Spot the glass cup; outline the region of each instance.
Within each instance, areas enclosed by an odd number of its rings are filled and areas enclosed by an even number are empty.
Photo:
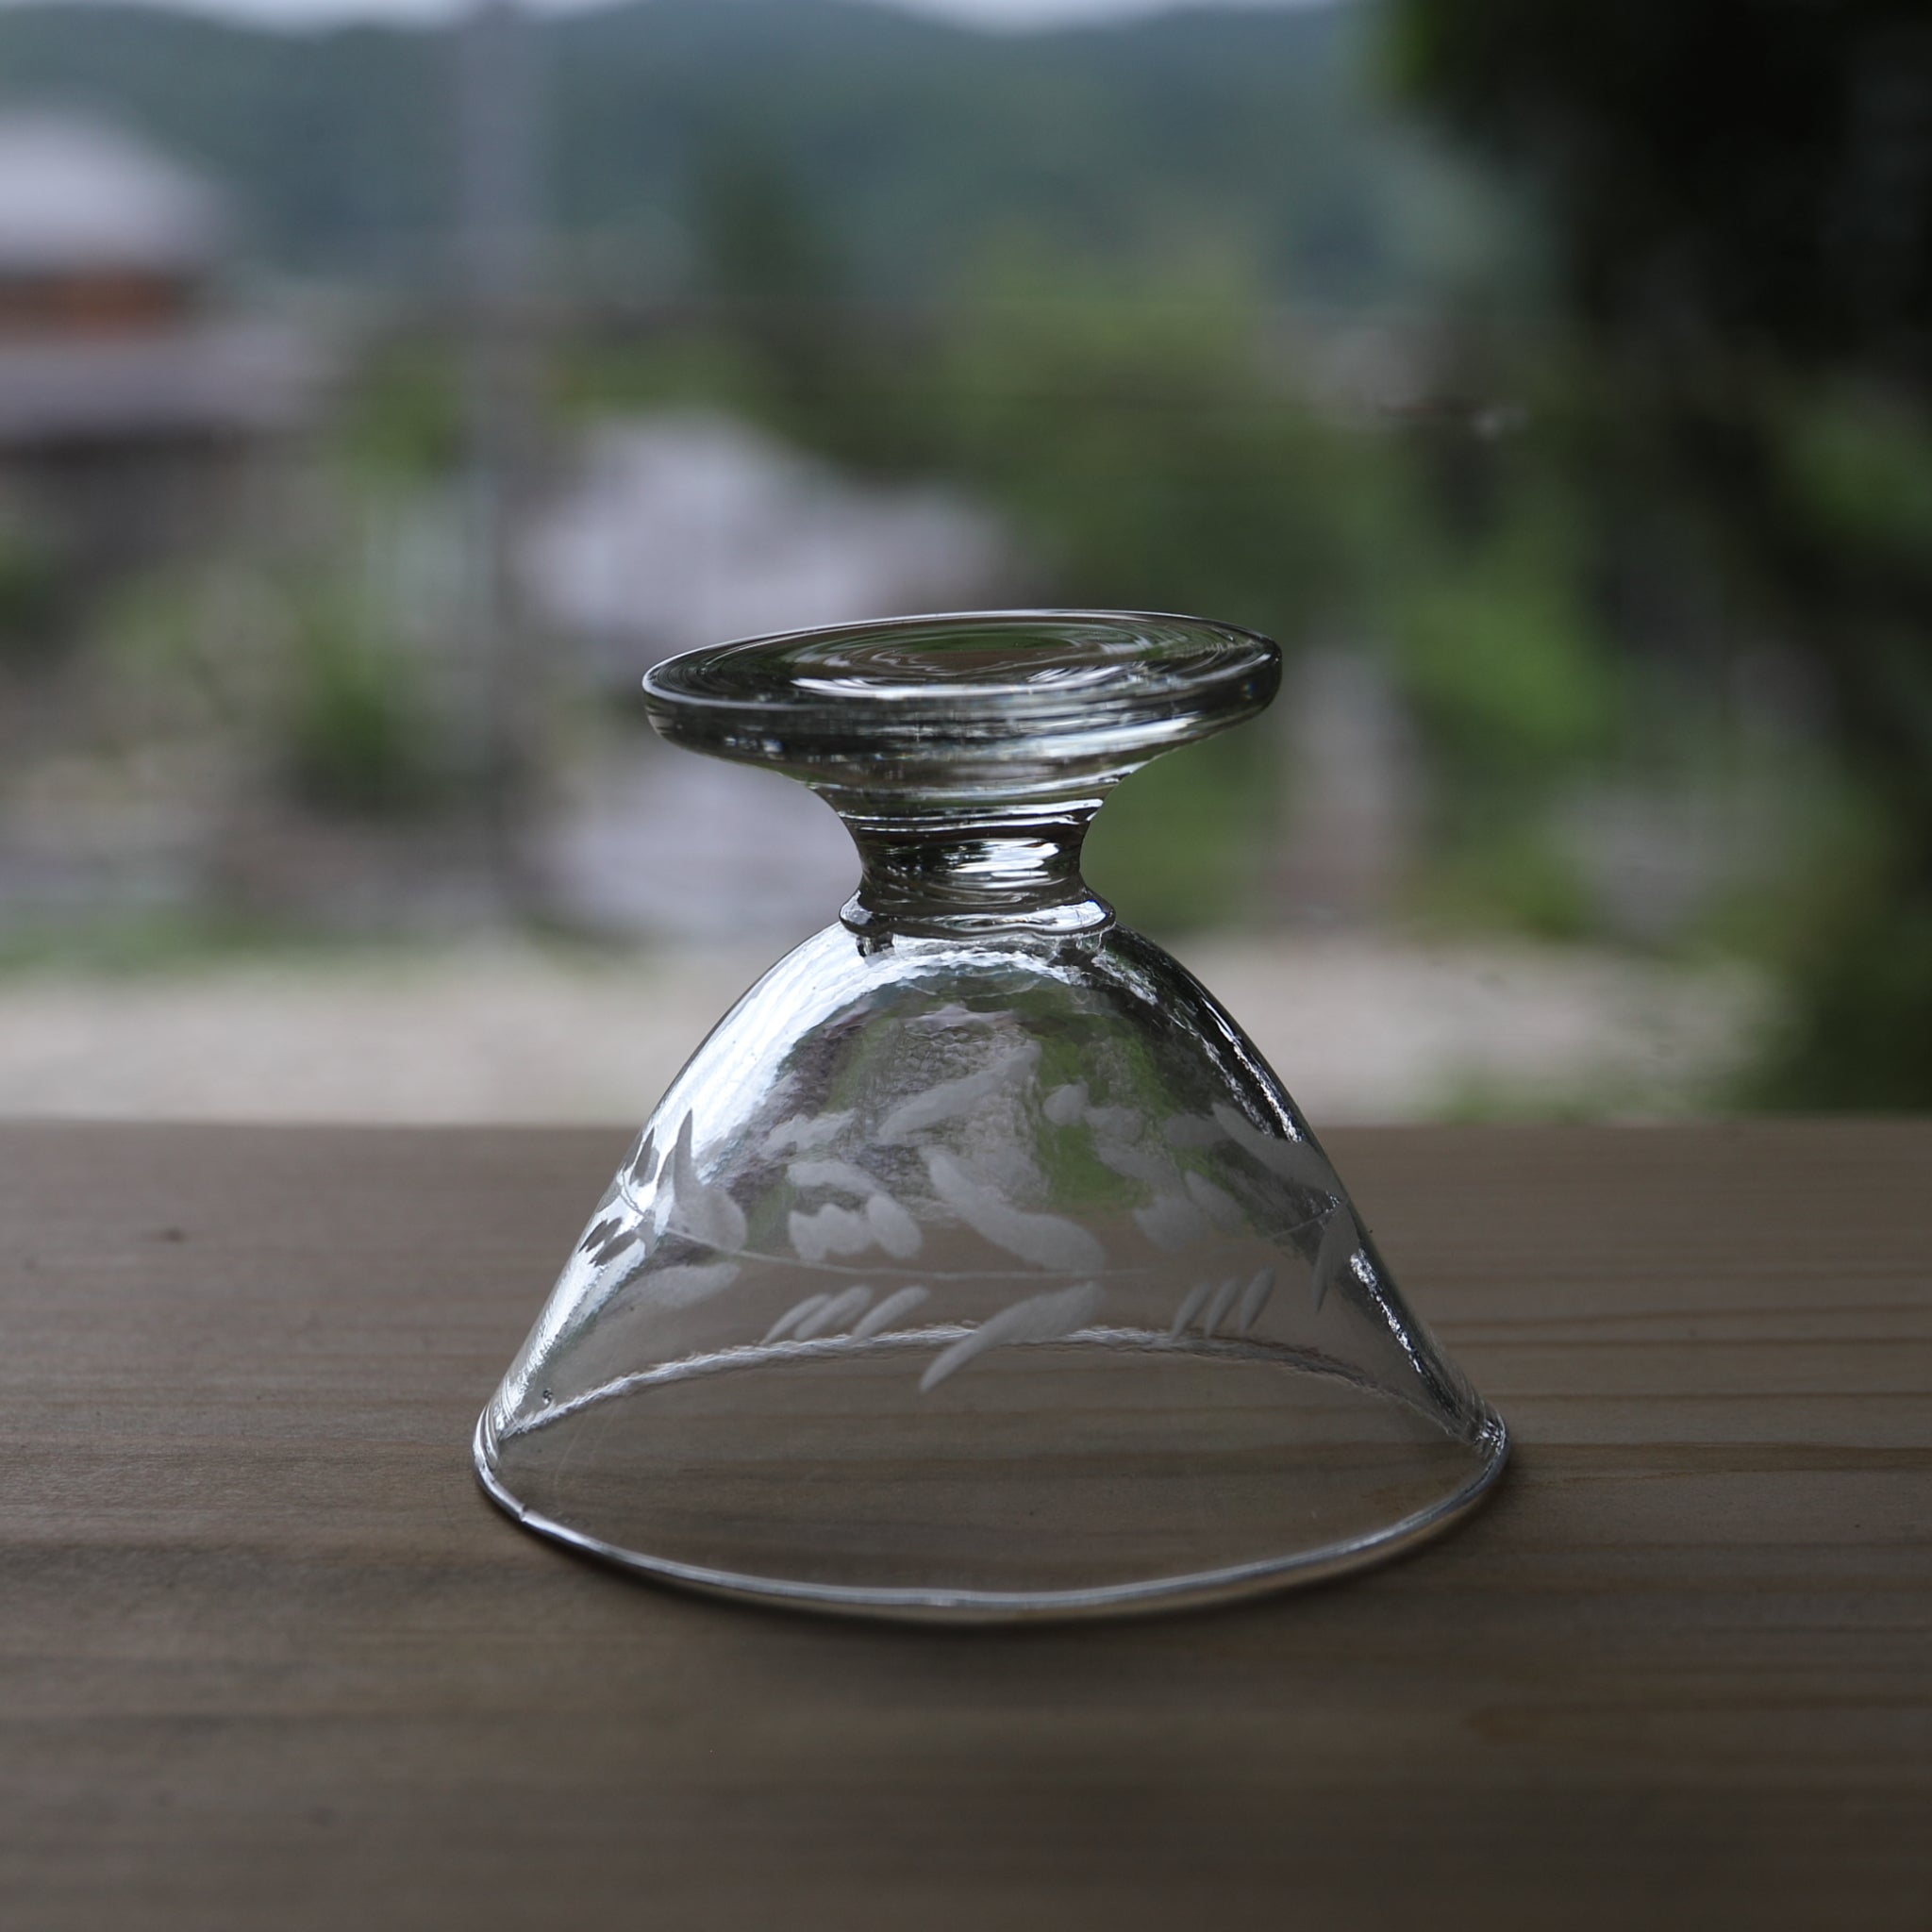
[[[837,810],[859,848],[863,879],[839,920],[779,961],[725,1016],[672,1085],[623,1162],[475,1432],[475,1465],[489,1492],[527,1527],[641,1573],[703,1589],[820,1609],[958,1620],[1090,1614],[1213,1600],[1329,1575],[1401,1552],[1459,1518],[1492,1484],[1507,1457],[1507,1429],[1408,1308],[1334,1170],[1274,1073],[1215,999],[1166,952],[1120,924],[1080,876],[1081,840],[1111,786],[1156,757],[1255,715],[1276,691],[1280,657],[1267,639],[1191,617],[1045,610],[907,619],[753,640],[669,659],[644,680],[653,724],[675,744],[789,773]]]

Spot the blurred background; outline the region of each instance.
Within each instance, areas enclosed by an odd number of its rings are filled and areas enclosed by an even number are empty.
[[[833,917],[855,871],[837,822],[802,790],[658,745],[635,702],[640,673],[663,655],[741,634],[915,610],[1041,603],[1188,609],[1268,631],[1288,649],[1285,694],[1265,721],[1138,775],[1108,806],[1089,847],[1093,884],[1220,991],[1318,1122],[1932,1106],[1932,22],[1920,0],[1360,1],[1166,9],[1117,0],[632,0],[558,10],[390,0],[237,0],[221,11],[12,0],[0,7],[0,1112],[189,1117],[637,1121],[712,1019],[780,949]]]

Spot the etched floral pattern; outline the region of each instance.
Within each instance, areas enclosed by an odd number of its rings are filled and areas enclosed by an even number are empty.
[[[1238,1264],[1195,1271],[1156,1339],[1174,1346],[1252,1338],[1274,1300],[1280,1264],[1238,1265],[1258,1241],[1299,1247],[1307,1269],[1308,1307],[1317,1313],[1343,1283],[1375,1284],[1362,1233],[1330,1164],[1304,1131],[1264,1127],[1225,1101],[1158,1119],[1117,1097],[1122,1080],[1043,1078],[1050,1057],[1040,1040],[1002,1025],[1005,1015],[957,1008],[914,1017],[969,1066],[891,1092],[888,1104],[791,1113],[761,1132],[730,1185],[717,1176],[723,1153],[707,1149],[696,1110],[689,1107],[645,1130],[596,1212],[566,1273],[578,1306],[592,1310],[615,1303],[665,1314],[710,1301],[787,1256],[802,1274],[846,1271],[849,1278],[800,1295],[745,1344],[766,1349],[862,1343],[938,1321],[921,1389],[932,1392],[993,1348],[1076,1337],[1107,1315],[1110,1272],[1179,1267],[1190,1254],[1228,1254]],[[938,1237],[983,1243],[988,1283],[1014,1265],[1045,1280],[966,1322],[946,1314],[958,1291],[947,1270],[922,1279],[879,1280],[880,1273],[920,1261]],[[1047,1207],[1047,1167],[1077,1156],[1101,1178],[1105,1225]],[[1140,1257],[1109,1246],[1124,1234]]]

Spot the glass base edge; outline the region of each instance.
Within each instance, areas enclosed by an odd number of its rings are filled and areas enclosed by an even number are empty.
[[[1318,1549],[1208,1572],[1075,1591],[1015,1592],[826,1585],[707,1569],[621,1548],[525,1507],[502,1482],[489,1462],[489,1408],[479,1416],[472,1442],[472,1466],[485,1493],[522,1528],[639,1577],[714,1597],[829,1615],[957,1624],[991,1624],[1086,1619],[1200,1608],[1333,1579],[1405,1556],[1452,1528],[1487,1498],[1509,1460],[1510,1437],[1502,1417],[1485,1407],[1482,1465],[1469,1480],[1440,1501],[1367,1535]]]

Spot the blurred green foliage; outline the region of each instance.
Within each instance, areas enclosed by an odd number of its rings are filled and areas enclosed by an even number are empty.
[[[282,754],[287,783],[294,798],[323,812],[354,818],[404,819],[422,816],[450,797],[453,776],[445,736],[434,712],[418,662],[405,648],[376,629],[342,592],[327,585],[308,585],[291,600],[292,632],[287,673]]]
[[[1207,265],[1157,285],[1081,282],[1074,274],[1037,269],[1030,283],[1010,273],[954,313],[935,359],[927,464],[975,482],[1040,549],[1058,593],[1076,603],[1196,610],[1294,636],[1339,611],[1350,576],[1348,516],[1360,453],[1265,367],[1258,300],[1230,277]]]
[[[1082,860],[1089,881],[1130,924],[1163,935],[1215,924],[1266,924],[1272,913],[1257,873],[1278,835],[1279,805],[1271,783],[1270,744],[1264,726],[1253,726],[1226,738],[1177,751],[1121,784],[1094,823]]]
[[[1476,541],[1443,547],[1394,601],[1390,624],[1406,687],[1434,754],[1471,787],[1490,789],[1562,775],[1612,741],[1618,717],[1618,684],[1608,639],[1580,593],[1574,510],[1546,496],[1512,498],[1498,527]]]
[[[1804,503],[1823,535],[1859,550],[1906,560],[1932,556],[1932,419],[1906,399],[1875,391],[1833,385],[1794,396],[1778,453],[1790,491]]]
[[[0,516],[0,664],[27,671],[42,665],[58,654],[63,635],[58,622],[62,605],[62,572],[47,545],[19,523]]]
[[[427,484],[448,477],[459,461],[466,442],[462,401],[454,358],[447,343],[412,334],[372,344],[330,426],[331,454],[351,485]]]
[[[1546,214],[1555,293],[1601,407],[1573,445],[1571,469],[1601,504],[1648,502],[1652,523],[1698,531],[1732,631],[1749,631],[1807,661],[1839,753],[1840,782],[1862,792],[1873,835],[1792,895],[1816,908],[1788,957],[1792,1017],[1752,1097],[1812,1106],[1932,1106],[1932,178],[1924,104],[1932,97],[1932,25],[1919,0],[1842,0],[1831,7],[1764,7],[1750,0],[1639,0],[1576,11],[1523,0],[1401,0],[1398,60],[1413,98],[1530,184]]]

